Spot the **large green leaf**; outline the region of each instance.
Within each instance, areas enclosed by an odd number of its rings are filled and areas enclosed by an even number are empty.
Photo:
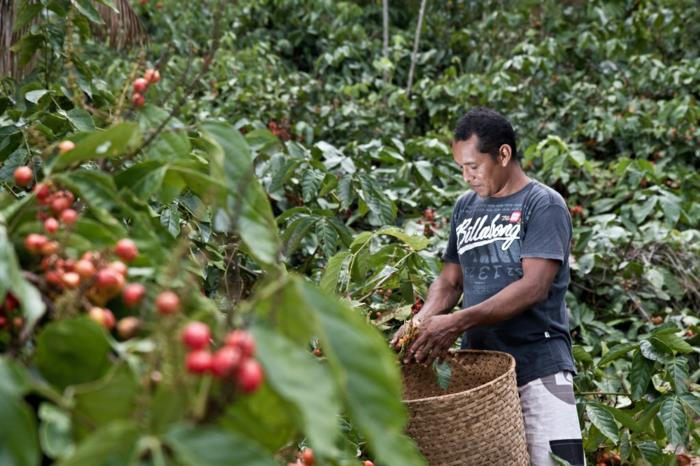
[[[91,160],[122,155],[131,149],[135,148],[141,140],[141,131],[135,123],[127,122],[123,122],[111,127],[105,130],[93,132],[77,142],[74,149],[63,154],[58,155],[53,161],[50,167],[50,171],[60,171],[76,163]]]
[[[646,359],[642,354],[641,350],[637,350],[633,356],[630,374],[630,378],[632,393],[632,397],[639,400],[646,391],[649,384],[653,373],[653,363]]]
[[[74,319],[53,322],[46,326],[38,336],[35,358],[35,364],[45,379],[54,385],[62,389],[68,386],[94,381],[103,375],[109,368],[108,352],[110,347],[104,329],[88,318],[82,317]]]
[[[0,224],[0,302],[4,302],[7,292],[12,292],[19,302],[25,319],[24,333],[28,334],[47,309],[38,290],[23,277],[13,246],[8,239],[6,230],[4,225]]]
[[[419,251],[424,249],[430,245],[430,240],[423,236],[411,235],[396,227],[384,227],[375,232],[378,234],[390,235],[402,241],[415,251]]]
[[[169,118],[168,122],[163,131],[159,133],[146,149],[146,156],[147,160],[156,159],[162,162],[169,160],[190,156],[191,146],[184,124],[177,119],[170,117],[169,113],[163,109],[153,105],[145,105],[139,113],[139,121],[140,127],[144,133],[156,130],[165,120]]]
[[[592,424],[596,426],[600,431],[604,435],[617,444],[619,437],[619,429],[612,414],[608,411],[606,406],[598,403],[586,403],[586,412]]]
[[[70,454],[74,448],[72,433],[72,425],[70,416],[67,412],[48,402],[45,402],[40,405],[38,413],[40,421],[39,432],[39,437],[42,450],[49,457],[55,459]]]
[[[308,309],[312,310],[318,320],[318,335],[323,349],[344,399],[354,427],[364,435],[377,461],[384,464],[425,465],[424,460],[413,443],[403,433],[407,421],[405,408],[401,402],[401,379],[395,355],[378,332],[368,324],[346,304],[322,293],[315,285],[296,279],[296,286]]]
[[[40,455],[36,422],[33,411],[19,396],[0,392],[0,464],[4,466],[38,466],[40,462]]]
[[[679,445],[684,444],[687,433],[689,421],[680,397],[675,395],[671,395],[662,402],[659,412],[659,416],[662,422],[670,444]]]
[[[225,429],[209,426],[181,425],[173,426],[166,436],[165,440],[168,446],[174,451],[177,458],[182,466],[229,466],[234,465],[257,466],[278,466],[271,456],[253,442]]]
[[[240,133],[225,123],[215,122],[202,123],[203,135],[215,149],[209,152],[212,156],[212,176],[221,176],[220,170],[223,170],[224,179],[229,191],[229,197],[225,205],[228,215],[235,225],[250,254],[262,264],[273,264],[278,262],[278,257],[281,247],[277,225],[267,197],[255,173],[252,156],[245,140]]]
[[[349,258],[353,255],[348,251],[341,251],[329,259],[321,277],[320,286],[326,293],[334,293],[340,282],[342,273],[348,274]]]
[[[74,394],[75,404],[73,412],[77,419],[81,421],[88,421],[92,428],[100,427],[115,420],[129,418],[136,407],[136,398],[139,393],[140,385],[129,366],[122,364],[112,368],[104,377],[97,381],[77,387]]]
[[[337,453],[334,444],[340,433],[338,420],[340,415],[341,405],[329,372],[307,349],[302,349],[284,337],[261,326],[256,326],[252,329],[259,348],[257,355],[265,370],[267,381],[279,395],[293,405],[301,418],[305,433],[315,451],[322,456],[332,456]]]
[[[672,332],[656,334],[649,338],[652,344],[659,342],[662,345],[655,345],[656,348],[660,347],[669,348],[674,352],[685,353],[689,353],[693,352],[693,347],[689,344],[673,331]]]
[[[639,347],[639,343],[622,343],[624,344],[619,344],[610,349],[600,360],[598,363],[598,367],[603,367],[611,362],[624,356],[629,352]]]
[[[81,443],[71,455],[58,462],[56,466],[128,466],[137,464],[136,449],[139,436],[139,429],[133,421],[121,420],[106,425],[95,431]]]

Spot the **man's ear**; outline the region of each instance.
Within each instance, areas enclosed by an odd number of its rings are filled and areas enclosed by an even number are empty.
[[[502,144],[499,149],[499,164],[504,167],[506,167],[512,158],[512,151],[510,145],[506,144]]]

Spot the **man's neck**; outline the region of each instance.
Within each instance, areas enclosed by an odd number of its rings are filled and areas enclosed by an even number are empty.
[[[520,166],[516,164],[515,166],[511,168],[511,172],[501,189],[491,197],[504,197],[515,193],[523,189],[531,180],[524,172]]]

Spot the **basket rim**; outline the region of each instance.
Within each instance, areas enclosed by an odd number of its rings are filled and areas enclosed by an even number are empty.
[[[404,404],[408,405],[413,404],[422,403],[439,399],[444,400],[460,396],[462,396],[467,393],[475,392],[486,389],[507,377],[515,370],[515,358],[508,353],[500,351],[490,350],[461,349],[450,353],[454,356],[469,353],[473,354],[478,353],[482,353],[498,355],[500,357],[506,356],[509,361],[508,369],[502,374],[488,382],[478,386],[465,390],[448,394],[411,399],[412,400],[402,400]]]

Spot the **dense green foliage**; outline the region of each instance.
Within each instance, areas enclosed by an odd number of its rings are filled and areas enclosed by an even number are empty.
[[[528,174],[560,191],[571,208],[575,232],[569,305],[578,371],[575,382],[589,463],[610,449],[627,464],[675,465],[676,453],[700,452],[700,318],[700,174],[700,105],[700,11],[693,1],[429,1],[412,90],[406,88],[420,1],[390,2],[389,54],[382,53],[382,2],[307,1],[161,2],[135,6],[150,36],[146,50],[110,51],[89,29],[102,28],[88,1],[49,1],[40,8],[22,0],[17,22],[36,22],[16,46],[21,56],[38,60],[31,74],[19,82],[4,78],[0,107],[0,261],[0,297],[10,290],[22,305],[24,327],[0,329],[0,417],[16,419],[11,429],[0,425],[0,459],[16,465],[35,465],[41,455],[68,465],[93,464],[96,457],[121,464],[271,464],[292,459],[297,444],[311,444],[323,464],[357,464],[357,451],[381,465],[423,464],[400,435],[405,418],[399,402],[398,370],[374,326],[388,336],[408,316],[439,270],[452,204],[466,188],[450,154],[451,129],[460,115],[472,105],[485,105],[502,111],[515,124],[522,163]],[[39,231],[36,196],[13,185],[13,172],[19,165],[32,165],[38,178],[72,190],[83,209],[74,230],[57,234],[67,256],[76,258],[89,249],[108,251],[120,237],[133,237],[142,253],[129,270],[129,279],[148,284],[147,304],[137,314],[146,324],[140,337],[122,343],[79,315],[82,304],[73,292],[57,293],[36,277],[40,264],[22,246],[26,234]],[[208,321],[219,338],[232,327],[249,327],[255,336],[267,382],[255,395],[239,396],[219,383],[185,374],[177,331],[189,319]],[[159,290],[174,287],[183,298],[185,315],[166,321],[147,309]],[[158,67],[164,79],[149,89],[143,109],[128,105],[131,82],[149,65]],[[57,156],[55,143],[67,138],[77,142],[74,151]],[[119,319],[133,313],[114,297],[108,304]],[[308,351],[319,348],[324,352],[320,364]]]

